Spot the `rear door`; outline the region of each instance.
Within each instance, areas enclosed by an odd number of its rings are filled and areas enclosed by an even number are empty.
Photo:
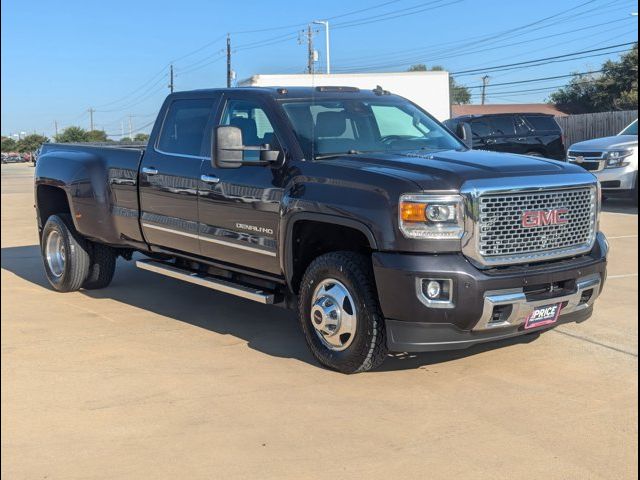
[[[279,210],[286,180],[286,171],[283,165],[265,166],[244,166],[234,169],[215,168],[210,160],[201,164],[203,182],[199,200],[200,220],[200,242],[202,254],[208,257],[233,264],[249,266],[266,272],[280,273],[276,243],[279,221]],[[237,94],[232,92],[224,94],[218,124],[236,126],[242,130],[244,146],[257,146],[265,144],[280,146],[277,123],[264,99],[244,92]],[[244,160],[259,160],[259,151],[245,151]]]
[[[492,141],[490,141],[491,137],[491,127],[487,119],[483,117],[475,118],[469,121],[472,131],[473,145],[473,149],[484,150],[491,150]]]
[[[206,98],[201,97],[180,97],[174,98],[165,110],[165,115],[155,145],[149,147],[144,155],[140,171],[140,200],[142,229],[145,239],[149,244],[176,251],[199,254],[200,250],[198,235],[198,193],[202,163],[209,158],[204,156],[206,137],[205,133],[213,114],[216,103],[216,96]]]
[[[523,153],[515,140],[516,135],[514,117],[511,115],[497,115],[489,118],[489,124],[491,128],[491,135],[487,141],[489,149],[494,151],[516,153]]]

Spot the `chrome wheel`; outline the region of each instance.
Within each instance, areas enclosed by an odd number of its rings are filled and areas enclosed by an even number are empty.
[[[45,245],[45,253],[46,259],[50,272],[57,278],[61,277],[65,271],[66,253],[63,236],[56,230],[51,230],[47,237]]]
[[[347,288],[339,281],[332,279],[325,279],[317,286],[312,297],[311,322],[317,335],[325,346],[331,350],[342,351],[349,347],[355,336],[357,324],[357,320],[355,303]]]

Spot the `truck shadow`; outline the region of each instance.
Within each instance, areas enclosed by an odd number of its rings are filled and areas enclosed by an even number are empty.
[[[638,207],[636,203],[633,199],[611,197],[607,198],[603,201],[602,208],[603,212],[624,214],[637,215],[638,213]]]
[[[313,365],[318,365],[308,350],[304,338],[297,324],[295,313],[282,308],[262,305],[192,285],[136,268],[133,263],[119,260],[115,278],[107,289],[91,291],[81,290],[81,294],[97,299],[110,299],[166,317],[220,334],[229,335],[246,341],[250,348],[272,356],[295,359]],[[529,336],[489,343],[463,350],[415,354],[401,353],[391,354],[379,371],[384,372],[417,368],[455,360],[474,355],[493,349],[534,340],[535,336]],[[43,270],[39,245],[1,248],[1,267],[41,288],[50,289]]]

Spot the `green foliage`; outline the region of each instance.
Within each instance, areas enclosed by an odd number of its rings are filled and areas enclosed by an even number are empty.
[[[119,140],[120,142],[121,143],[131,143],[132,141],[130,137],[123,137]]]
[[[72,126],[67,128],[60,134],[55,137],[56,142],[61,143],[68,143],[87,142],[88,138],[87,131],[80,127]]]
[[[568,85],[550,95],[550,101],[560,109],[568,113],[590,113],[617,110],[634,110],[638,108],[638,44],[636,43],[631,51],[621,56],[619,61],[608,61],[603,64],[601,74],[595,75],[583,75],[574,77]]]
[[[458,84],[452,76],[449,76],[450,82],[450,95],[452,104],[460,105],[461,104],[469,104],[471,101],[471,94],[467,87]],[[429,68],[424,64],[415,64],[409,67],[408,71],[412,72],[425,71],[445,71],[444,67],[437,65]]]
[[[106,142],[108,141],[106,132],[102,130],[91,130],[87,132],[86,133],[86,137],[88,142]]]
[[[4,152],[12,152],[16,151],[16,141],[13,139],[9,137],[2,136],[1,139],[1,151]]]
[[[133,142],[147,142],[149,139],[149,134],[143,133],[139,133],[137,134],[136,134],[133,140],[135,141]]]
[[[46,137],[41,135],[36,134],[32,134],[26,136],[17,142],[17,151],[22,153],[33,152],[37,150],[42,144],[47,142],[50,140]]]

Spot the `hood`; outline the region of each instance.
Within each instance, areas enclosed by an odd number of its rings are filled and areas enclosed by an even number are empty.
[[[471,180],[554,175],[566,173],[586,173],[581,167],[567,163],[542,158],[511,154],[477,150],[456,151],[449,150],[438,152],[413,151],[409,152],[379,153],[367,153],[337,157],[325,161],[345,167],[390,175],[411,180],[423,189],[458,190],[466,182]]]
[[[615,135],[617,136],[606,137],[585,141],[573,144],[569,150],[590,151],[603,151],[612,149],[633,147],[638,145],[638,136],[634,135]]]

